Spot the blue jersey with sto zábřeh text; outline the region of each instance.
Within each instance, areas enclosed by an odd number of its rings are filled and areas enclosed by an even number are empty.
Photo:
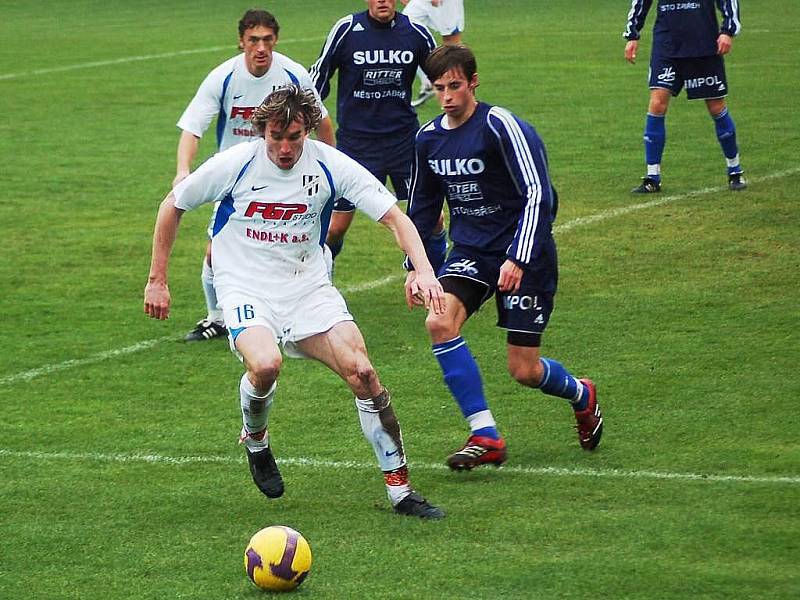
[[[653,55],[671,58],[679,58],[713,56],[717,54],[717,38],[721,32],[732,37],[740,33],[739,6],[738,0],[657,0],[656,5],[657,14],[653,31]],[[638,40],[647,15],[654,0],[632,0],[624,37],[629,40]],[[718,24],[715,6],[721,11],[722,25]]]
[[[553,243],[551,229],[557,210],[557,200],[549,177],[545,148],[534,128],[505,109],[480,102],[472,116],[455,130],[442,127],[443,114],[419,129],[416,140],[408,213],[424,242],[431,236],[446,197],[450,216],[450,237],[454,245],[475,249],[481,254],[503,254],[523,268],[533,266],[544,250]]]
[[[366,11],[346,16],[339,20],[330,31],[319,57],[309,71],[313,82],[323,99],[329,95],[331,78],[338,69],[337,120],[339,130],[346,134],[367,137],[407,133],[410,137],[419,126],[415,110],[410,106],[412,85],[417,70],[435,46],[432,36],[424,26],[412,22],[401,13],[397,13],[391,22],[384,24],[372,19]]]

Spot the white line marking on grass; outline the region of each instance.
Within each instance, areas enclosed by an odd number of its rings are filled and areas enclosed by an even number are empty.
[[[721,483],[743,483],[800,485],[800,476],[759,476],[704,474],[634,470],[544,467],[504,466],[496,472],[501,473],[569,477],[586,477],[669,480],[676,481],[699,481]],[[183,456],[170,456],[154,454],[125,454],[17,451],[0,448],[0,457],[28,459],[48,461],[56,460],[112,462],[121,463],[149,463],[171,465],[212,464],[244,464],[244,457],[211,455]],[[279,465],[314,468],[362,470],[377,470],[377,464],[352,461],[342,461],[297,457],[277,458]],[[445,465],[437,463],[411,463],[410,467],[417,470],[434,471],[448,470]]]
[[[233,52],[234,46],[228,43],[228,45],[186,50],[155,54],[132,56],[100,61],[94,61],[41,69],[37,69],[25,72],[0,74],[0,80],[7,80],[20,78],[28,76],[36,76],[82,69],[117,65],[121,64],[153,60],[220,51],[227,49]],[[322,41],[326,38],[318,37],[312,38],[301,38],[285,40],[279,40],[282,45],[286,44],[317,41]]]
[[[728,187],[718,186],[691,191],[681,194],[657,197],[651,200],[604,211],[590,215],[576,218],[554,227],[554,233],[563,233],[579,227],[586,226],[640,210],[656,207],[693,197],[725,191]],[[119,355],[126,354],[149,348],[163,341],[174,339],[173,335],[141,342],[125,348],[103,352],[81,359],[74,359],[30,370],[0,378],[0,386],[22,381],[28,381],[36,377],[68,368],[99,362]],[[371,290],[404,278],[405,274],[392,274],[379,279],[339,288],[343,294],[357,293]],[[790,176],[800,172],[800,166],[751,179],[750,182],[761,182]]]
[[[80,359],[73,359],[58,363],[48,365],[0,378],[0,385],[4,385],[21,381],[29,381],[37,377],[65,369],[80,366],[91,364],[119,356],[133,353],[150,348],[164,341],[178,339],[174,336],[164,336],[166,337],[157,338],[140,342],[129,346],[99,353]]]

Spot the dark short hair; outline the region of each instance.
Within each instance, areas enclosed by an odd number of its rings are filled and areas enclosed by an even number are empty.
[[[259,9],[249,9],[243,15],[238,24],[239,36],[242,37],[247,29],[259,26],[263,26],[272,29],[276,37],[279,35],[279,25],[275,17],[267,11]]]
[[[286,129],[299,118],[303,123],[306,132],[316,129],[322,120],[322,112],[317,100],[316,96],[312,90],[302,88],[294,83],[279,88],[267,96],[263,102],[256,110],[251,120],[254,129],[263,136],[269,122],[274,122],[280,124],[282,130]]]
[[[459,44],[455,45],[443,45],[433,50],[424,63],[423,70],[432,83],[451,69],[460,70],[465,76],[467,80],[471,80],[473,76],[477,71],[477,65],[475,56],[471,49],[464,45]]]

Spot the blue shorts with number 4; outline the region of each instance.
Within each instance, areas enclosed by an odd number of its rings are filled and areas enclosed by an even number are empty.
[[[652,55],[650,64],[649,85],[650,89],[659,88],[670,90],[673,96],[677,96],[685,86],[688,100],[721,98],[727,96],[728,90],[723,58],[717,55],[704,57],[682,58],[669,58]]]
[[[510,293],[500,292],[497,288],[500,269],[507,258],[504,254],[487,254],[471,248],[454,246],[437,276],[446,292],[453,294],[461,300],[469,315],[473,313],[494,294],[498,317],[497,326],[508,331],[535,335],[537,342],[546,327],[552,312],[557,285],[557,261],[555,244],[552,238],[537,262],[524,271],[519,290]]]

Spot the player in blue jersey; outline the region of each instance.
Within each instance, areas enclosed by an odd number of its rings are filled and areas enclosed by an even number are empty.
[[[445,113],[423,126],[417,134],[408,213],[424,242],[431,234],[446,198],[450,215],[449,231],[453,246],[439,275],[446,297],[446,310],[440,314],[428,312],[426,326],[446,384],[472,429],[466,444],[446,460],[451,470],[469,469],[482,464],[502,464],[506,459],[506,447],[484,396],[480,371],[461,333],[464,323],[494,294],[500,327],[507,331],[508,370],[520,384],[566,399],[574,409],[580,446],[592,451],[601,439],[603,420],[592,380],[576,378],[554,359],[540,357],[540,343],[551,314],[557,283],[557,255],[551,229],[557,210],[557,196],[550,182],[545,148],[533,127],[504,109],[477,101],[475,94],[478,83],[475,57],[469,48],[460,45],[439,47],[430,55],[424,67]],[[420,302],[413,290],[417,276],[412,263],[407,261],[406,299],[410,306]]]
[[[655,193],[661,191],[661,162],[666,139],[665,118],[671,96],[677,96],[684,87],[689,100],[704,99],[715,126],[716,134],[726,160],[729,190],[738,191],[746,188],[736,140],[736,127],[729,113],[725,99],[729,91],[722,57],[730,52],[733,38],[741,29],[738,0],[695,0],[684,2],[657,0],[649,78],[650,96],[644,132],[645,153],[647,172],[640,185],[632,189],[633,193]],[[653,0],[632,0],[624,37],[628,40],[624,52],[626,60],[633,64],[636,58],[640,33]],[[722,16],[722,24],[718,25],[715,3]]]
[[[366,0],[368,10],[343,17],[331,29],[318,59],[309,71],[317,89],[324,101],[330,91],[330,80],[338,70],[336,147],[366,168],[384,184],[389,177],[398,200],[406,199],[412,159],[415,133],[419,126],[415,110],[411,107],[412,85],[416,71],[435,46],[434,38],[423,25],[412,23],[409,18],[396,11],[396,0]],[[345,235],[354,217],[354,205],[343,198],[335,206],[326,241],[334,258],[341,251]],[[441,219],[436,234],[430,241],[433,251],[429,252],[436,270],[443,262],[446,251],[446,234]]]

